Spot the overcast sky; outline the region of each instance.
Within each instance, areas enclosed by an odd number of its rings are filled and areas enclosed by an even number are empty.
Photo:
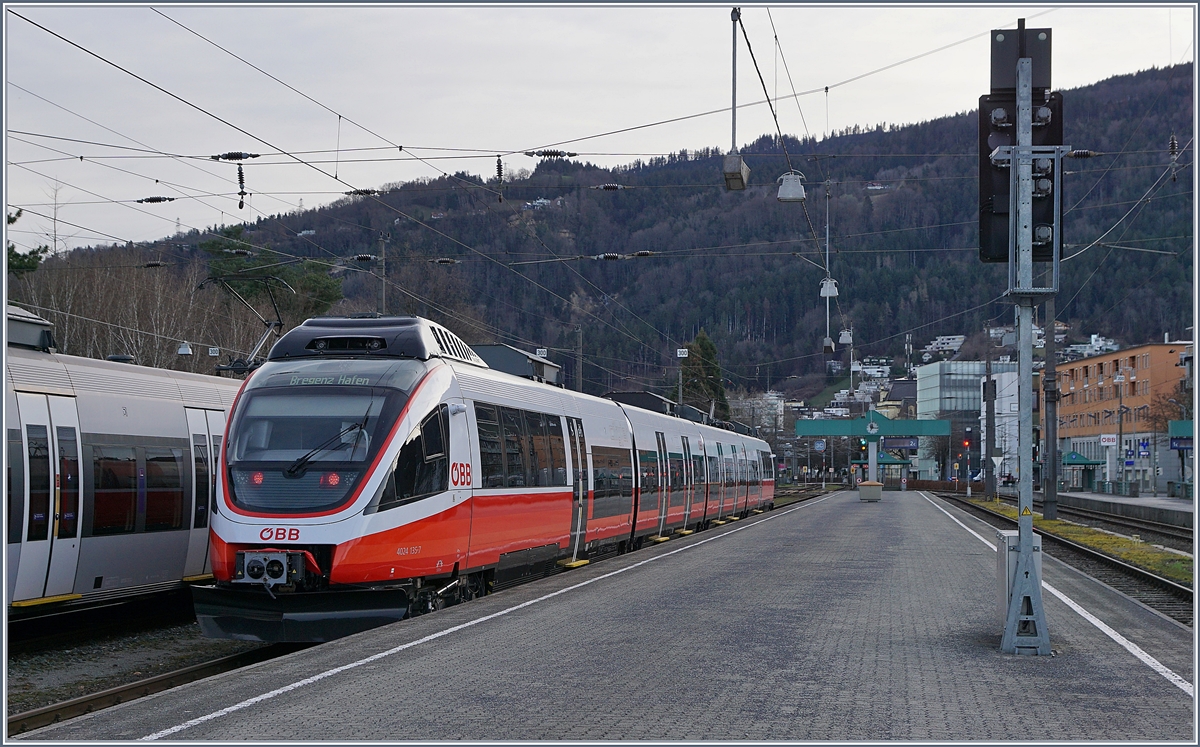
[[[10,12],[5,14],[6,201],[27,211],[8,235],[22,249],[50,242],[53,215],[57,201],[57,249],[122,240],[147,241],[183,231],[325,204],[347,190],[440,175],[438,169],[493,175],[497,153],[512,171],[537,165],[519,152],[558,142],[593,163],[615,165],[658,154],[731,144],[731,6],[382,6],[190,7],[169,5],[63,7],[9,4]],[[962,7],[743,6],[743,22],[770,95],[815,91],[777,104],[785,133],[817,136],[856,124],[916,122],[971,110],[989,86],[988,30],[1015,27],[1018,18],[1053,31],[1053,84],[1056,89],[1079,87],[1108,77],[1193,60],[1196,19],[1192,6],[1139,4],[1124,6],[967,5]],[[737,56],[738,104],[762,101],[764,93],[739,30]],[[765,104],[738,111],[738,144],[775,131]],[[248,205],[238,210],[236,166],[206,158],[230,150],[264,154],[245,165]],[[584,140],[579,138],[720,109],[721,113]],[[178,198],[167,204],[129,203],[152,195]],[[246,63],[252,63],[305,95],[289,89]],[[314,165],[301,165],[277,151],[291,152]]]

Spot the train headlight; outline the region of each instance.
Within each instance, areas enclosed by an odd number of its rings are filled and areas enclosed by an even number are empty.
[[[265,565],[262,560],[256,558],[249,561],[246,566],[246,573],[251,579],[258,580],[262,578],[266,570]]]

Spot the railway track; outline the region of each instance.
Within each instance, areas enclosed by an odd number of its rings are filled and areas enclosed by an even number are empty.
[[[225,657],[77,698],[7,717],[7,735],[11,736],[89,713],[195,681],[271,659],[308,647],[315,644],[276,644]]]
[[[1129,517],[1072,506],[1065,506],[1060,503],[1057,508],[1058,515],[1075,517],[1083,520],[1090,526],[1126,534],[1137,533],[1144,539],[1162,540],[1161,544],[1182,551],[1191,552],[1193,545],[1193,532],[1191,528]],[[1007,495],[1001,495],[1001,500],[1010,505],[1016,506],[1017,498]],[[1040,512],[1043,505],[1043,501],[1035,499],[1032,507]]]
[[[1185,586],[1076,543],[1042,533],[1042,543],[1044,552],[1139,602],[1189,627],[1193,627],[1193,590]],[[1017,525],[1017,521],[969,502],[964,496],[941,492],[933,494],[941,498],[954,501],[969,512],[997,528],[1010,529]]]

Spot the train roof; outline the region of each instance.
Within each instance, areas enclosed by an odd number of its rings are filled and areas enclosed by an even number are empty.
[[[489,366],[465,342],[444,327],[427,319],[412,316],[374,317],[316,317],[307,320],[281,337],[271,349],[267,360],[274,361],[324,357],[385,357],[427,360],[434,357],[452,360],[484,368]]]

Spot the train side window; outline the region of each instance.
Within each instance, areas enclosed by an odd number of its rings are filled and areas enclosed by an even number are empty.
[[[137,507],[137,461],[135,451],[132,447],[113,446],[93,446],[93,476],[94,492],[91,534],[95,536],[131,533],[135,530]]]
[[[201,434],[193,434],[194,444],[193,451],[195,482],[195,504],[193,528],[207,528],[208,520],[210,489],[210,473],[207,450],[206,437]]]
[[[526,428],[526,451],[529,469],[527,482],[528,486],[545,487],[550,486],[553,467],[546,430],[546,417],[543,413],[524,411],[524,416]]]
[[[639,471],[640,477],[641,499],[639,506],[639,512],[652,508],[657,511],[658,505],[658,493],[659,489],[657,451],[639,450]]]
[[[565,454],[565,443],[561,419],[559,415],[547,415],[547,431],[549,442],[552,467],[552,475],[550,485],[557,486],[564,486],[568,485]]]
[[[593,477],[593,502],[592,517],[596,518],[628,515],[632,509],[633,493],[633,472],[629,450],[611,447],[593,446],[592,451]]]
[[[30,515],[28,522],[27,541],[47,540],[49,529],[51,486],[51,470],[48,432],[46,427],[41,425],[27,425],[27,433],[29,468]]]
[[[69,427],[57,427],[57,434],[60,466],[59,471],[59,520],[56,538],[61,539],[73,538],[77,536],[79,526],[80,498],[79,452],[75,428]]]
[[[525,440],[522,425],[523,419],[519,410],[508,408],[500,408],[503,439],[505,474],[505,486],[510,487],[524,487],[529,484],[527,477],[527,460],[524,452]]]
[[[500,430],[496,407],[476,403],[475,408],[479,446],[480,450],[481,482],[482,487],[502,487],[504,483],[504,470],[503,455],[500,438]]]
[[[145,532],[183,529],[185,513],[184,506],[184,493],[182,481],[183,469],[183,450],[176,448],[156,448],[146,447],[145,452],[146,479]]]
[[[7,499],[8,503],[8,525],[7,544],[17,544],[21,542],[22,529],[24,525],[24,498],[25,478],[23,445],[20,429],[8,429]]]
[[[444,435],[448,425],[448,407],[443,404],[420,425],[412,431],[403,445],[389,476],[375,510],[382,511],[420,499],[447,490],[449,478],[449,459],[444,447],[445,441]],[[438,443],[425,447],[427,437],[431,441],[436,439]]]

